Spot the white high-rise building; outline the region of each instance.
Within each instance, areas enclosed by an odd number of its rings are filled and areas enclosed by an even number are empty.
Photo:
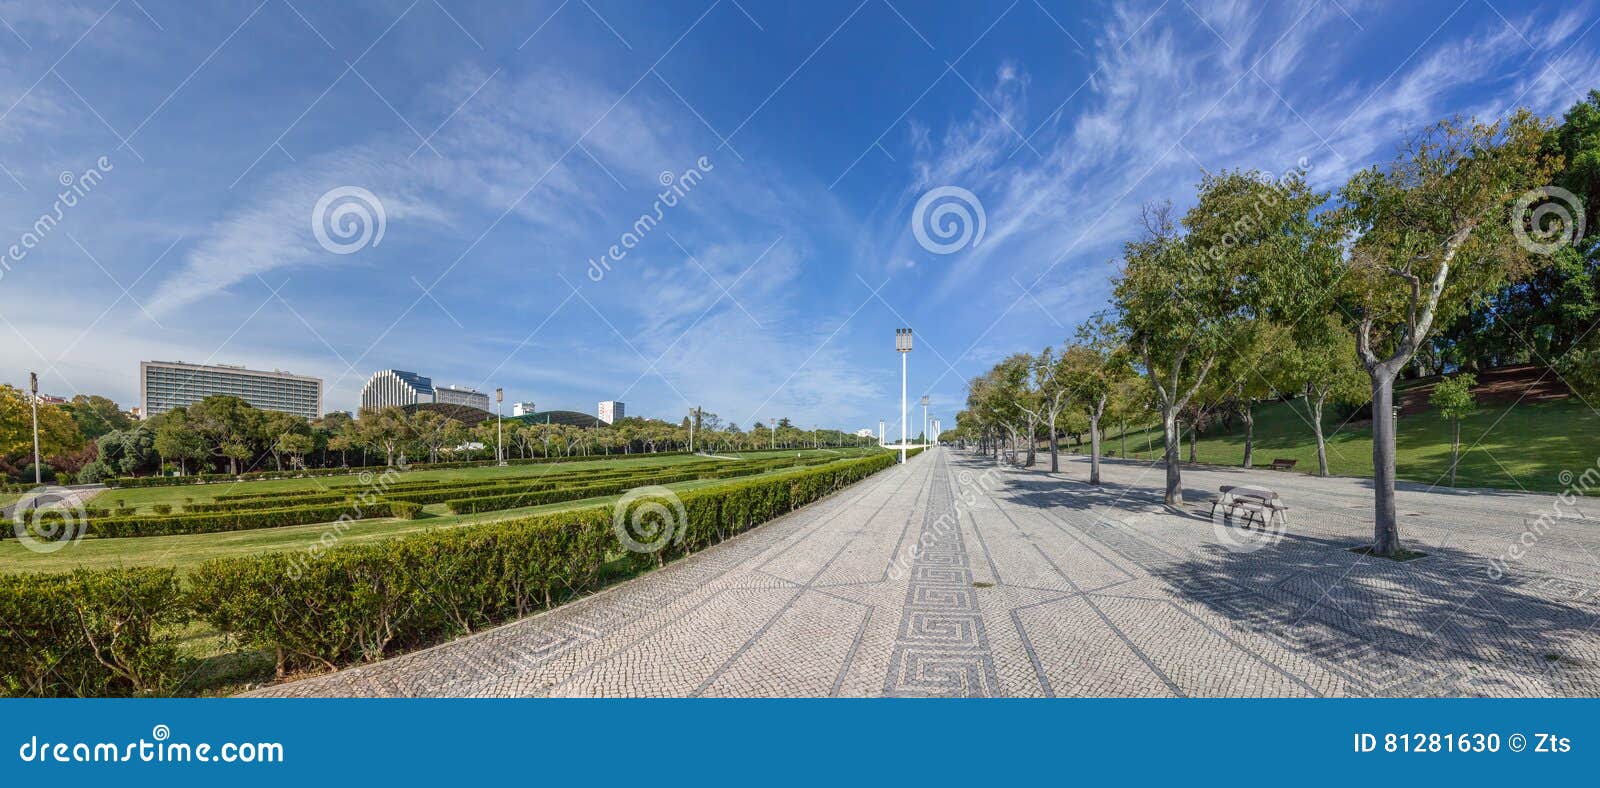
[[[451,404],[467,406],[492,413],[489,395],[471,388],[452,386],[434,387],[434,402],[442,404]]]
[[[513,416],[517,417],[533,415],[536,411],[535,403],[531,401],[513,403]]]
[[[489,396],[472,388],[453,386],[435,387],[431,378],[416,373],[390,369],[374,373],[364,386],[361,395],[361,409],[376,409],[389,406],[404,406],[429,403],[464,405],[492,413]]]
[[[608,425],[625,418],[625,403],[618,401],[603,401],[598,403],[598,410],[597,414],[600,421]]]
[[[323,381],[319,378],[294,375],[288,372],[251,370],[241,366],[189,364],[182,362],[140,362],[140,417],[147,418],[196,403],[209,396],[226,395],[238,397],[256,408],[287,413],[309,419],[321,416]]]

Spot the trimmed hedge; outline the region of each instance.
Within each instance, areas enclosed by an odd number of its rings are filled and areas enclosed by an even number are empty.
[[[248,646],[274,651],[280,673],[296,668],[334,668],[441,641],[535,611],[597,588],[608,562],[622,555],[630,566],[641,569],[705,547],[820,498],[894,464],[893,455],[880,454],[769,477],[691,491],[680,496],[686,516],[682,540],[655,554],[625,553],[612,527],[613,507],[597,507],[444,530],[376,542],[334,546],[325,550],[215,559],[198,566],[190,577],[195,607],[209,624]]]
[[[372,466],[306,469],[293,471],[254,471],[237,474],[205,473],[174,477],[157,476],[147,477],[119,477],[103,480],[108,487],[152,487],[262,480],[310,478],[328,476],[354,475],[366,471],[382,470],[387,466],[376,465]],[[512,465],[539,464],[556,464],[570,462],[599,461],[644,457],[661,457],[690,454],[685,451],[643,453],[512,459],[506,461]],[[407,470],[433,470],[491,466],[499,464],[494,460],[429,463],[417,462],[407,464]]]
[[[99,537],[112,538],[208,533],[331,522],[337,520],[357,520],[378,517],[415,517],[420,506],[416,503],[381,500],[347,501],[335,504],[276,509],[204,513],[167,516],[143,516],[90,519],[87,531]]]
[[[7,696],[47,697],[168,694],[182,677],[175,630],[190,619],[190,608],[172,569],[124,568],[103,570],[81,570],[64,574],[26,574],[0,575],[0,673],[0,692]]]

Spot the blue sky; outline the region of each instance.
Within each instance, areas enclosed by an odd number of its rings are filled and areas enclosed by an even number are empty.
[[[1402,133],[1456,112],[1495,117],[1518,105],[1556,114],[1600,82],[1596,3],[1322,2],[975,3],[546,0],[526,3],[95,0],[46,3],[0,1],[0,250],[20,240],[56,203],[64,174],[102,174],[0,279],[0,381],[21,382],[35,368],[49,393],[99,392],[136,405],[140,359],[233,363],[323,376],[329,409],[351,409],[368,374],[391,366],[553,407],[590,411],[598,399],[626,400],[631,414],[675,418],[696,403],[744,426],[773,417],[853,429],[897,417],[895,326],[916,328],[909,394],[928,393],[949,426],[970,378],[1007,354],[1061,342],[1079,320],[1104,305],[1119,244],[1136,233],[1140,205],[1169,198],[1184,206],[1203,168],[1252,167],[1278,174],[1303,162],[1319,187],[1391,156]],[[918,198],[939,187],[965,188],[983,207],[983,238],[946,253],[929,252],[911,229]],[[319,245],[311,219],[320,197],[344,186],[366,190],[383,206],[383,236],[343,255]],[[664,176],[702,175],[597,282],[588,270],[658,202]]]

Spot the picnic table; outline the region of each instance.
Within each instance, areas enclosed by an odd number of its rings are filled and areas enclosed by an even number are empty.
[[[1277,492],[1267,488],[1243,485],[1220,485],[1218,498],[1213,503],[1210,515],[1214,516],[1218,506],[1226,507],[1225,511],[1231,516],[1241,509],[1245,510],[1247,514],[1246,522],[1253,520],[1260,522],[1264,529],[1280,518],[1284,526],[1288,526],[1288,507]]]

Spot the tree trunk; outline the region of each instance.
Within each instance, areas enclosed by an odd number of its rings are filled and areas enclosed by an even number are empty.
[[[1099,427],[1099,415],[1091,415],[1090,433],[1091,437],[1091,461],[1090,484],[1100,485],[1100,468],[1101,434]]]
[[[1392,407],[1395,372],[1382,366],[1368,371],[1371,378],[1373,418],[1372,423],[1375,504],[1374,515],[1374,553],[1390,557],[1398,556],[1400,550],[1395,495],[1395,421]]]
[[[1460,419],[1453,419],[1452,444],[1452,458],[1450,468],[1450,487],[1456,487],[1456,476],[1459,457],[1460,429]]]
[[[1120,455],[1124,460],[1127,458],[1126,441],[1126,422],[1124,419],[1119,426]]]
[[[1036,424],[1030,421],[1028,427],[1028,442],[1025,465],[1028,467],[1034,466],[1036,462]]]
[[[1052,473],[1059,473],[1058,442],[1054,416],[1049,420],[1049,437],[1050,467]]]
[[[1311,419],[1316,442],[1318,465],[1318,475],[1325,477],[1329,475],[1327,459],[1325,437],[1323,432],[1322,417],[1324,402],[1324,397],[1317,397],[1312,404]]]
[[[1254,422],[1252,406],[1247,403],[1242,410],[1241,415],[1245,428],[1245,435],[1243,467],[1249,469],[1253,467],[1253,428]]]
[[[1166,469],[1166,488],[1164,494],[1164,501],[1168,506],[1181,507],[1183,503],[1181,476],[1179,465],[1179,455],[1181,439],[1180,428],[1175,409],[1166,409],[1163,415],[1165,457]]]
[[[1193,464],[1197,463],[1198,420],[1198,418],[1196,424],[1191,426],[1190,431],[1190,436],[1189,463]]]

